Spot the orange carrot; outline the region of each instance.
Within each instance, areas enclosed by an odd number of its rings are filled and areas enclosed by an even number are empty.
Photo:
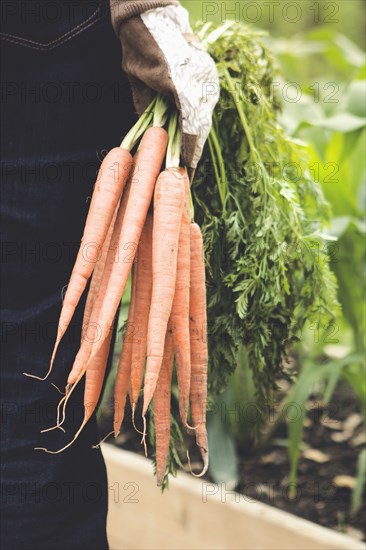
[[[206,426],[207,380],[208,353],[207,346],[207,324],[206,301],[205,274],[203,243],[201,232],[199,227],[195,222],[190,226],[191,258],[190,301],[190,336],[191,358],[191,383],[190,392],[191,414],[192,422],[195,427],[196,442],[200,450],[204,465],[203,470],[200,475],[202,475],[207,471],[208,465],[208,444]]]
[[[118,245],[118,237],[121,230],[127,205],[129,198],[131,183],[131,178],[127,183],[118,209],[110,242],[105,261],[104,268],[97,295],[105,292],[115,260],[115,256]],[[94,306],[94,300],[93,302],[89,317],[87,321],[83,322],[83,338],[81,346],[77,354],[71,371],[66,382],[70,385],[75,384],[84,371],[87,362],[90,356],[90,351],[89,346],[84,345],[86,340],[91,346],[96,341],[101,338],[101,333],[100,328],[96,322],[91,323],[90,320]],[[134,162],[137,157],[135,155]]]
[[[131,377],[130,396],[133,414],[134,413],[143,377],[146,356],[147,342],[147,331],[151,299],[152,285],[152,232],[153,222],[152,215],[148,214],[140,240],[137,257],[137,268],[138,276],[136,284],[135,309],[136,327],[137,330],[136,335],[137,343],[133,346],[131,362]]]
[[[43,380],[47,378],[51,371],[59,344],[69,325],[81,296],[92,273],[104,242],[124,186],[130,173],[132,158],[129,152],[120,148],[114,148],[106,156],[100,168],[89,211],[80,247],[63,303],[58,325],[58,334],[52,355],[49,369],[45,377],[31,376]]]
[[[98,403],[101,393],[103,385],[106,368],[110,351],[110,346],[113,332],[111,331],[97,354],[90,365],[86,374],[84,394],[84,425],[90,419]]]
[[[109,355],[112,336],[112,330],[98,353],[90,365],[86,375],[84,395],[84,409],[85,413],[84,420],[86,423],[92,415],[99,400],[104,380],[105,373]],[[99,291],[108,252],[111,242],[114,225],[117,213],[116,209],[105,241],[103,245],[102,252],[94,270],[85,308],[83,320],[83,331],[87,328],[95,299]]]
[[[152,297],[148,324],[147,347],[147,359],[144,386],[143,417],[145,415],[154,393],[163,357],[165,336],[168,322],[171,312],[175,288],[179,236],[184,204],[184,179],[178,171],[166,170],[159,176],[156,186],[154,197],[154,213],[152,259],[153,279]]]
[[[83,322],[83,332],[87,328],[90,318],[92,311],[93,305],[96,297],[99,291],[103,275],[108,252],[111,242],[113,231],[118,209],[118,206],[115,212],[109,229],[104,243],[102,249],[100,256],[98,259],[94,269],[84,311]]]
[[[124,214],[119,210],[116,220],[114,234],[112,241],[118,243],[115,251],[112,246],[109,251],[100,291],[95,302],[89,324],[89,337],[85,338],[80,349],[69,378],[69,382],[75,380],[75,373],[78,373],[77,380],[87,368],[88,364],[99,350],[112,327],[117,309],[128,279],[151,201],[156,180],[164,158],[167,144],[167,134],[165,130],[157,127],[147,129],[142,139],[138,154],[138,162],[135,162],[131,176],[131,184],[129,196]]]
[[[173,346],[171,330],[172,329],[168,328],[165,339],[164,354],[163,359],[153,400],[156,446],[157,486],[162,485],[166,469],[170,440],[170,418],[171,396],[171,384],[173,365]]]
[[[90,363],[86,378],[84,394],[84,409],[85,409],[83,422],[70,444],[77,438],[90,417],[97,403],[103,383],[104,375],[109,353],[109,348],[113,331],[112,327],[98,352]],[[109,248],[107,243],[108,235],[104,244],[101,257],[98,261],[99,265],[98,269],[101,273],[101,259],[106,256],[102,279],[99,285],[98,292],[102,291],[102,285],[103,281],[107,280],[112,266],[112,254],[116,246],[116,236],[119,232],[121,227],[129,196],[131,181],[129,180],[127,184],[115,218],[113,231],[110,239]],[[82,344],[75,359],[73,368],[69,375],[67,385],[67,392],[65,396],[61,401],[58,409],[63,401],[63,416],[61,422],[58,421],[56,427],[60,427],[65,419],[66,406],[71,395],[78,382],[80,381],[85,372],[84,367],[90,355],[86,346]],[[100,334],[97,326],[91,326],[89,319],[89,311],[93,309],[94,305],[94,301],[92,296],[89,304],[84,313],[82,342],[87,340],[93,343],[94,338],[100,338]],[[102,373],[97,374],[98,371]]]
[[[116,438],[119,434],[121,425],[123,421],[127,394],[130,381],[131,369],[131,357],[134,346],[134,336],[136,320],[135,314],[136,310],[135,304],[136,302],[136,283],[139,275],[135,265],[132,271],[132,279],[131,298],[125,336],[116,376],[114,391],[114,433]],[[132,334],[129,335],[130,328],[132,328]]]
[[[56,451],[50,451],[46,449],[42,449],[52,454],[56,454],[68,448],[77,438],[91,416],[98,400],[103,383],[104,374],[109,352],[110,343],[113,332],[112,327],[106,338],[96,354],[92,359],[87,370],[87,374],[84,395],[84,417],[83,422],[71,441],[64,447]],[[88,349],[82,345],[76,357],[73,369],[70,374],[66,388],[67,392],[64,398],[60,401],[59,407],[63,402],[63,416],[61,422],[58,422],[56,427],[60,427],[64,421],[66,408],[67,403],[74,389],[85,373],[85,366],[89,357]],[[127,185],[118,210],[107,256],[106,264],[104,270],[102,282],[109,276],[112,263],[111,255],[111,251],[115,250],[116,242],[116,235],[120,230],[129,197],[131,182],[129,181]],[[90,328],[90,322],[85,328],[85,332],[83,338],[83,342],[89,338],[87,329]],[[89,376],[89,369],[91,372]]]
[[[181,173],[184,177],[185,185],[185,204],[179,238],[176,283],[171,315],[170,321],[172,330],[174,352],[177,370],[180,415],[183,425],[187,427],[187,418],[189,401],[191,369],[190,346],[189,317],[190,281],[190,222],[189,189],[190,185],[188,176],[185,170],[181,169]]]

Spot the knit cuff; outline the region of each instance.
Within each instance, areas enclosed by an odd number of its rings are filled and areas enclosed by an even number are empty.
[[[126,20],[139,15],[149,10],[170,5],[179,5],[178,0],[110,0],[111,16],[113,28],[118,35],[119,26]]]

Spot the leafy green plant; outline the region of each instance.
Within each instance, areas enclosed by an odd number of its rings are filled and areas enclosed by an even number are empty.
[[[351,502],[351,514],[356,514],[359,510],[361,506],[363,493],[366,481],[366,449],[364,449],[359,453],[357,469],[356,483],[352,493]]]
[[[286,349],[306,321],[327,323],[338,313],[335,278],[330,269],[325,243],[328,238],[324,229],[330,210],[319,185],[311,176],[304,147],[286,136],[277,121],[280,105],[272,90],[277,71],[273,57],[261,41],[262,33],[252,31],[243,25],[228,21],[222,26],[197,24],[196,32],[207,46],[218,67],[221,86],[221,98],[214,115],[213,127],[192,187],[195,216],[204,234],[207,281],[209,336],[209,384],[212,397],[222,391],[236,366],[239,347],[244,345],[252,373],[260,410],[264,408],[276,386],[276,379],[284,373]],[[314,247],[321,251],[314,255]]]
[[[331,268],[339,283],[338,296],[343,308],[343,321],[339,316],[333,326],[346,332],[348,326],[352,328],[350,346],[355,351],[340,359],[323,363],[325,342],[315,343],[315,332],[310,342],[311,354],[301,345],[299,357],[301,371],[280,411],[280,417],[291,399],[304,411],[313,388],[323,389],[323,401],[328,403],[338,382],[341,378],[351,385],[364,415],[366,410],[366,376],[363,358],[365,329],[365,245],[364,200],[365,166],[363,154],[365,147],[365,81],[355,80],[348,84],[341,82],[342,100],[331,106],[325,102],[326,98],[303,94],[301,101],[295,104],[286,102],[279,116],[282,124],[295,140],[301,139],[308,156],[309,171],[323,191],[332,208],[333,216],[330,221],[329,232],[333,240],[312,240],[313,249],[320,253],[322,247],[329,255]],[[260,407],[262,401],[256,390],[256,383],[249,368],[247,345],[238,356],[238,369],[229,382],[230,391],[222,397],[227,410],[232,410],[238,402],[244,407],[249,406]],[[331,52],[338,52],[333,61],[333,70],[341,74],[347,69],[349,74],[364,74],[360,69],[364,60],[358,49],[338,35],[332,37],[331,33],[319,30],[317,34],[318,44],[327,60]],[[298,463],[303,432],[304,414],[295,420],[288,418],[288,444],[291,468],[290,476],[292,484],[296,484]],[[226,438],[235,437],[236,445],[254,449],[255,445],[251,431],[253,422],[243,414],[238,422],[230,422],[228,427],[221,426]],[[319,317],[309,317],[306,328],[304,323],[297,324],[297,336],[310,327],[332,327],[331,322],[327,325],[321,311]],[[210,471],[214,478],[230,476],[233,469],[232,456],[225,475],[215,465],[215,449],[212,449],[213,465]],[[226,176],[219,158],[214,170],[215,178],[224,180]],[[296,48],[286,48],[286,60],[293,58],[297,67]],[[250,85],[245,81],[240,83],[240,89],[245,93]],[[240,197],[237,202],[244,205],[243,210],[248,218],[245,199]],[[219,221],[215,220],[210,223],[213,232],[215,225]],[[213,248],[212,258],[217,257],[218,251]],[[216,148],[211,138],[211,154]],[[236,165],[233,171],[236,176],[239,172]],[[243,323],[245,327],[248,317],[244,316]],[[227,339],[223,339],[223,347],[227,346]],[[218,297],[214,307],[221,303]],[[258,89],[258,81],[252,88]],[[263,135],[263,144],[268,141]],[[304,254],[304,245],[299,248]],[[263,121],[258,117],[257,125]],[[238,232],[243,229],[237,224]],[[260,320],[257,325],[260,331]]]
[[[316,180],[320,183],[333,212],[329,232],[337,239],[328,250],[331,258],[331,267],[337,278],[339,300],[342,306],[343,319],[337,319],[337,327],[345,334],[350,326],[352,338],[347,343],[352,352],[344,358],[324,364],[320,361],[324,355],[324,343],[316,347],[313,341],[311,352],[302,350],[300,361],[301,372],[290,393],[282,405],[282,412],[291,399],[305,411],[306,401],[314,387],[323,388],[323,401],[328,403],[339,379],[343,379],[350,385],[358,399],[361,412],[366,417],[366,377],[364,357],[365,347],[365,199],[365,164],[364,160],[365,140],[365,80],[354,80],[348,83],[341,82],[337,87],[342,93],[337,101],[331,104],[326,102],[326,98],[303,95],[297,104],[285,103],[281,119],[284,126],[293,136],[308,141],[309,165]],[[365,62],[365,57],[351,42],[328,30],[317,30],[308,36],[318,40],[329,66],[329,72],[343,74],[365,76],[361,68]],[[299,448],[303,433],[304,415],[295,421],[288,421],[289,452],[291,467],[291,482],[295,484],[297,477],[297,467],[300,454]],[[296,48],[280,57],[285,71],[294,69],[291,59],[296,57]],[[357,510],[362,493],[358,487],[353,498],[352,510]],[[363,474],[359,463],[359,476]]]

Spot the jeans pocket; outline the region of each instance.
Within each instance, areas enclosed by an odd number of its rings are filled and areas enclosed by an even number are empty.
[[[44,51],[53,49],[72,39],[99,21],[105,14],[106,0],[1,0],[1,27],[0,38],[7,41],[27,48]]]

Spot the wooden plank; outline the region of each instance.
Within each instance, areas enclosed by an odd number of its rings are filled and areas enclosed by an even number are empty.
[[[162,495],[160,489],[156,487],[151,461],[133,453],[127,452],[105,443],[102,447],[107,466],[109,489],[108,533],[111,550],[248,550],[365,550],[365,545],[349,537],[259,502],[249,502],[236,493],[227,493],[222,487],[202,481],[181,472],[176,479],[171,480],[169,490]]]

